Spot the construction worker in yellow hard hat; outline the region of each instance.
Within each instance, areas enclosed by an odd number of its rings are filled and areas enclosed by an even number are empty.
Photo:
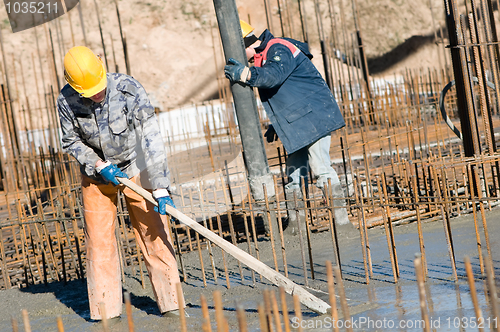
[[[107,73],[101,59],[86,47],[78,46],[70,49],[64,57],[65,77],[68,83],[61,91],[57,101],[62,131],[62,148],[79,162],[82,175],[82,188],[85,237],[87,254],[87,282],[91,319],[103,320],[100,303],[105,303],[106,318],[120,317],[122,307],[122,286],[118,248],[115,235],[118,190],[123,192],[134,233],[147,267],[153,290],[160,312],[166,316],[179,316],[179,306],[184,306],[183,300],[179,304],[176,284],[180,281],[169,229],[166,222],[166,205],[175,206],[169,194],[170,179],[164,144],[155,113],[145,90],[138,81],[127,75],[116,73]],[[129,178],[138,185],[150,190],[158,205],[158,209],[136,193],[120,184],[117,178]]]
[[[255,35],[254,32],[253,34],[254,29],[251,25],[246,22],[242,20],[240,20],[240,25],[245,46],[246,51],[252,44],[253,44],[259,40]]]
[[[253,56],[255,55],[255,51],[254,44],[258,44],[260,42],[253,32],[255,30],[254,29],[251,25],[246,22],[242,20],[240,20],[240,25],[245,48],[246,55],[249,62],[253,64]],[[245,71],[245,75],[249,73]]]

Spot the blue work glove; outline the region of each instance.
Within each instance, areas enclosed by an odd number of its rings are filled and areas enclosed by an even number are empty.
[[[277,140],[278,138],[278,137],[275,131],[273,126],[271,125],[270,124],[265,134],[263,136],[267,138],[267,142],[270,143],[271,143]]]
[[[167,204],[174,208],[176,208],[176,207],[167,190],[168,189],[158,189],[154,191],[153,192],[153,196],[156,201],[159,205],[154,207],[154,210],[162,215],[166,215],[166,206]]]
[[[127,178],[128,180],[128,176],[124,173],[114,164],[112,164],[108,161],[102,165],[96,168],[97,172],[103,177],[105,181],[113,183],[115,186],[120,184],[116,177]]]
[[[225,76],[232,82],[241,82],[246,83],[249,71],[249,68],[245,66],[241,63],[233,58],[229,58],[227,64],[224,68]]]

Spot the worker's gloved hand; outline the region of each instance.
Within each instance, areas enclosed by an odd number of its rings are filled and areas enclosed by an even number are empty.
[[[154,210],[162,215],[166,215],[166,206],[167,204],[171,206],[172,207],[176,208],[175,204],[174,203],[169,194],[167,189],[158,189],[154,191],[153,192],[153,196],[156,201],[158,204],[157,208],[155,205]]]
[[[238,61],[232,58],[229,58],[227,64],[224,68],[225,76],[232,82],[241,82],[246,83],[249,72],[249,68]]]
[[[271,125],[270,124],[265,134],[263,136],[267,138],[267,142],[270,143],[271,143],[277,140],[278,138],[278,137],[275,131],[273,126]]]
[[[113,183],[115,186],[120,184],[116,177],[127,178],[128,180],[128,176],[124,173],[114,164],[108,161],[105,162],[105,163],[97,167],[96,166],[96,171],[103,177],[105,181]]]

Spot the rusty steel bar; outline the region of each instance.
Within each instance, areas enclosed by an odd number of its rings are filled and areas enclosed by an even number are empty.
[[[469,288],[469,290],[473,304],[474,307],[475,317],[478,321],[480,321],[485,318],[483,318],[482,312],[478,302],[477,292],[476,290],[474,277],[471,264],[470,259],[469,257],[465,257],[464,261],[466,270],[467,277]],[[484,328],[482,326],[478,326],[478,330],[480,331],[484,331]]]
[[[334,207],[333,203],[331,179],[329,177],[327,185],[327,195],[325,195],[326,202],[328,214],[328,219],[332,241],[334,251],[335,265],[339,266],[340,270],[342,271],[340,254],[337,231],[335,222],[333,217],[334,213]]]
[[[307,273],[307,265],[305,255],[305,250],[303,240],[302,228],[301,228],[299,224],[298,229],[298,233],[299,234],[295,235],[299,237],[299,241],[301,252],[301,259],[302,261],[303,275],[306,288],[309,285]],[[297,222],[300,223],[300,217],[298,205],[297,192],[293,190],[293,199],[295,210],[290,213],[296,213]]]
[[[328,285],[329,301],[332,309],[331,310],[331,317],[334,323],[338,321],[338,313],[336,296],[335,289],[335,284],[334,280],[332,264],[330,261],[326,261],[327,281]],[[334,332],[339,332],[339,328],[338,324],[335,324],[333,328]]]
[[[363,258],[364,268],[365,272],[366,284],[369,284],[370,280],[370,276],[368,264],[368,260],[367,256],[368,256],[364,230],[364,226],[362,220],[361,212],[358,209],[357,213],[358,227],[360,234],[361,247]],[[361,206],[360,201],[360,199],[358,193],[358,182],[356,178],[353,179],[354,187],[354,193],[356,204],[357,207]]]
[[[388,217],[388,213],[387,212],[389,208],[386,201],[385,196],[386,192],[385,185],[385,181],[381,180],[377,181],[378,191],[380,194],[380,200],[381,205],[385,205],[382,210],[384,225],[388,247],[389,254],[391,261],[391,267],[393,272],[394,282],[397,283],[398,281],[398,276],[395,259],[392,234],[389,229],[389,222],[391,222]],[[381,188],[380,182],[384,181],[384,192]]]
[[[276,207],[276,209],[279,232],[282,255],[284,270],[285,277],[288,277],[288,270],[286,254],[285,242],[284,238],[282,222],[281,218],[279,193],[275,196],[276,202],[275,201]],[[277,194],[278,192],[277,178],[275,174],[273,177],[274,185],[274,189]]]
[[[419,301],[421,313],[422,318],[424,321],[423,331],[430,332],[430,323],[429,316],[426,303],[426,295],[424,283],[425,283],[421,258],[419,254],[417,254],[415,260],[414,258],[414,263],[415,271],[417,282],[419,293],[419,297],[420,301]]]

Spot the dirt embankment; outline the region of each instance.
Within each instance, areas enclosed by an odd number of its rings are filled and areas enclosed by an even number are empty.
[[[214,8],[211,2],[196,0],[183,1],[169,0],[132,1],[118,0],[123,31],[128,45],[132,75],[144,84],[154,104],[165,110],[187,104],[217,97],[217,78],[224,82],[222,73],[223,59]],[[395,0],[357,1],[358,24],[371,72],[378,76],[391,75],[407,68],[438,67],[438,49],[435,44],[435,33],[444,26],[442,2],[437,0],[418,2]],[[51,82],[56,87],[51,68],[50,35],[54,43],[54,54],[58,68],[60,84],[63,84],[61,61],[67,49],[74,45],[85,44],[79,12],[75,7],[68,15],[64,15],[56,25],[54,21],[37,28],[36,34],[42,62],[32,61],[31,55],[38,57],[34,28],[12,35],[5,10],[0,10],[7,68],[15,89],[14,98],[23,104],[26,95],[32,98]],[[334,47],[349,53],[356,30],[351,3],[335,0],[331,16],[327,1],[320,1],[319,6],[325,35]],[[115,5],[113,0],[101,0],[98,5],[109,70],[125,71],[122,48]],[[94,1],[82,0],[82,15],[87,45],[99,53],[103,52]],[[236,0],[240,17],[251,22],[258,35],[267,25],[263,0]],[[309,42],[318,66],[322,68],[316,15],[313,1],[302,2]],[[287,7],[281,8],[282,12],[290,14],[292,29],[284,31],[288,35],[302,40],[298,3],[287,0]],[[270,8],[273,34],[280,36],[281,30],[277,3],[268,2]]]

